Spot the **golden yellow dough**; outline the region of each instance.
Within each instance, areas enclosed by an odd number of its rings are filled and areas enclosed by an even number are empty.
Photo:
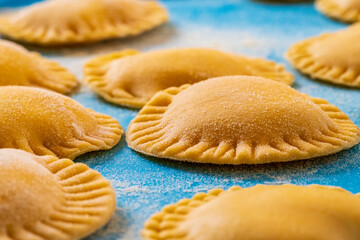
[[[31,86],[44,88],[58,92],[62,94],[67,94],[74,90],[78,85],[76,78],[68,71],[57,63],[41,57],[39,54],[27,51],[26,49],[21,46],[11,42],[3,40],[0,40],[0,86],[13,85]]]
[[[212,190],[207,193],[198,193],[191,199],[184,199],[175,204],[164,207],[162,211],[152,216],[145,224],[145,228],[142,232],[143,239],[148,240],[241,240],[345,240],[360,240],[360,197],[340,188],[316,185],[306,186],[284,185],[259,185],[248,188],[233,187],[226,191],[219,189]]]
[[[152,51],[145,53],[140,53],[135,50],[126,50],[109,54],[95,59],[87,63],[84,68],[85,82],[97,93],[109,101],[116,104],[138,108],[141,108],[157,92],[165,89],[169,87],[176,87],[186,84],[192,84],[209,78],[230,75],[250,75],[266,77],[290,85],[293,81],[293,76],[285,70],[283,66],[267,60],[245,57],[210,49],[200,48],[184,48],[182,49],[172,49],[168,50]]]
[[[325,34],[302,41],[293,45],[287,52],[287,58],[292,64],[296,68],[302,72],[309,75],[313,78],[351,87],[360,87],[360,58],[357,56],[360,56],[360,24],[356,24],[338,32]]]
[[[271,162],[279,162],[313,158],[334,153],[351,147],[360,141],[359,128],[343,113],[335,106],[322,99],[309,97],[284,84],[263,78],[246,76],[231,76],[210,79],[190,86],[186,85],[179,88],[174,87],[157,93],[142,109],[129,125],[126,138],[129,147],[146,155],[177,160],[203,163],[226,164],[257,164]]]
[[[317,0],[316,5],[317,9],[324,13],[326,15],[330,17],[335,18],[342,21],[349,22],[353,22],[360,21],[360,1],[358,0]]]
[[[53,156],[40,157],[20,150],[12,149],[0,149],[0,170],[1,174],[0,183],[0,239],[5,240],[72,240],[79,239],[90,234],[105,224],[113,214],[116,206],[115,194],[109,182],[97,172],[80,163],[75,163],[68,159],[59,159]]]
[[[110,38],[131,36],[136,35],[153,28],[167,21],[168,17],[166,10],[154,1],[127,0],[52,0],[34,4],[19,11],[11,13],[2,14],[0,17],[0,33],[8,37],[18,40],[43,45],[50,45],[71,44],[97,41]]]
[[[91,109],[87,109],[72,99],[60,94],[37,88],[13,86],[0,87],[0,148],[12,148],[21,149],[39,155],[55,155],[59,157],[74,158],[84,153],[92,151],[110,149],[118,143],[123,132],[122,128],[117,121],[109,116],[95,112]]]

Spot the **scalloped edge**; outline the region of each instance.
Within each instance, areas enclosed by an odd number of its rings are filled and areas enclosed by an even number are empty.
[[[96,136],[90,135],[84,132],[83,135],[83,139],[73,139],[69,140],[62,145],[58,145],[50,147],[48,147],[42,143],[40,145],[36,142],[30,143],[24,136],[20,139],[15,139],[8,147],[23,150],[27,152],[41,156],[48,155],[56,156],[61,158],[65,158],[74,159],[79,156],[89,152],[103,150],[108,150],[112,148],[117,145],[121,138],[124,133],[124,131],[118,121],[110,116],[100,113],[88,108],[83,109],[96,118],[98,128],[102,131]],[[70,98],[68,98],[72,101],[76,101]],[[63,96],[67,98],[69,97]]]
[[[358,73],[351,69],[345,69],[341,67],[335,66],[327,66],[316,62],[312,55],[308,50],[308,48],[313,42],[333,36],[333,34],[337,34],[338,32],[333,33],[329,33],[307,39],[300,42],[296,43],[290,47],[286,54],[286,59],[292,64],[294,68],[305,74],[310,76],[311,78],[345,86],[352,87],[360,88],[360,68]],[[360,24],[356,26],[360,28]]]
[[[34,85],[63,94],[69,94],[73,92],[77,88],[80,86],[80,83],[78,82],[76,77],[65,68],[58,63],[42,57],[39,54],[30,52],[32,57],[39,62],[40,68],[45,67],[46,76],[46,80],[44,80],[42,85],[35,83]]]
[[[128,49],[117,52],[115,52],[98,57],[86,63],[83,68],[84,76],[84,82],[96,93],[102,97],[109,102],[128,107],[137,108],[142,108],[147,102],[133,96],[129,93],[122,89],[118,89],[117,93],[118,96],[111,94],[106,87],[107,82],[105,76],[110,67],[109,65],[114,61],[124,57],[140,54],[140,52],[136,50],[132,49]]]
[[[184,220],[185,216],[191,211],[196,208],[201,206],[215,199],[223,194],[227,192],[232,192],[239,191],[246,188],[242,188],[239,186],[234,186],[226,190],[216,188],[211,190],[206,193],[202,192],[196,194],[190,199],[185,198],[179,201],[175,204],[171,204],[167,205],[159,212],[154,214],[146,221],[144,225],[144,229],[141,231],[141,235],[144,240],[158,240],[175,239],[180,240],[185,239],[187,233],[179,231],[176,227],[178,223]],[[312,184],[313,185],[301,186],[304,187],[310,187],[326,189],[331,189],[348,193],[351,193],[346,190],[339,187],[327,186]],[[258,184],[252,187],[263,186],[267,186],[262,184]],[[280,186],[294,186],[291,184],[284,184]],[[355,194],[355,196],[360,198],[360,194]]]
[[[260,150],[245,141],[239,141],[235,147],[222,141],[218,146],[208,144],[201,141],[197,144],[193,146],[189,146],[181,140],[181,136],[177,139],[170,140],[162,137],[168,129],[159,127],[162,118],[168,107],[171,103],[173,97],[192,85],[184,85],[179,88],[173,87],[159,92],[153,97],[130,123],[126,135],[126,140],[130,148],[143,154],[159,158],[163,158],[181,161],[218,164],[259,164],[277,162],[283,162],[307,159],[329,155],[351,147],[357,144],[360,140],[360,129],[350,120],[346,114],[342,112],[335,106],[323,99],[310,97],[306,94],[302,94],[317,105],[336,123],[339,128],[339,133],[329,130],[321,132],[323,135],[310,139],[306,139],[299,135],[297,139],[284,139],[283,143],[260,145]]]
[[[345,22],[355,22],[360,21],[360,9],[343,8],[331,0],[317,0],[315,3],[316,8],[321,12],[331,18],[332,18]]]
[[[86,136],[84,140],[80,140],[76,146],[78,149],[77,151],[73,150],[73,153],[66,158],[75,159],[76,157],[88,152],[103,150],[108,150],[112,148],[119,143],[124,132],[123,128],[121,126],[118,121],[111,117],[102,113],[98,113],[91,109],[87,109],[98,121],[99,127],[105,132],[100,136]],[[88,147],[84,148],[81,146],[88,145]]]
[[[81,163],[75,163],[69,159],[59,159],[53,156],[43,156],[45,157],[34,158],[34,160],[49,170],[57,179],[64,192],[65,202],[49,216],[49,219],[39,221],[30,225],[23,226],[16,228],[16,233],[9,230],[0,231],[0,239],[17,240],[25,236],[29,239],[45,240],[50,239],[79,239],[92,233],[107,223],[115,211],[116,203],[116,198],[115,193],[109,181],[107,180],[98,172]]]
[[[27,143],[27,148],[20,148],[32,153],[42,156],[43,155],[51,155],[60,157],[65,158],[74,159],[79,156],[89,152],[104,150],[108,150],[114,147],[121,140],[121,136],[125,133],[118,121],[107,115],[95,112],[91,109],[85,109],[97,119],[98,123],[98,127],[101,128],[102,132],[101,136],[94,136],[88,135],[84,132],[84,139],[73,139],[77,144],[68,144],[73,147],[63,146],[55,146],[51,148],[51,149],[45,146],[41,146],[31,147],[29,143],[25,141],[25,145]],[[58,152],[67,153],[63,156],[59,156]]]
[[[35,62],[36,66],[38,66],[38,69],[33,69],[35,72],[36,80],[28,77],[29,85],[20,85],[23,86],[27,86],[38,87],[57,92],[61,94],[68,94],[72,92],[79,86],[79,82],[77,80],[75,76],[66,69],[56,62],[43,57],[37,53],[28,51],[27,49],[15,43],[1,39],[0,44],[0,48],[2,47],[11,49],[11,51],[16,51],[30,59]],[[8,85],[14,85],[9,83]],[[6,86],[5,84],[1,86]]]
[[[86,63],[83,68],[84,78],[84,82],[96,93],[102,97],[107,101],[116,104],[128,107],[141,109],[149,100],[135,97],[129,92],[124,89],[119,88],[116,92],[117,96],[112,93],[110,93],[108,88],[106,88],[107,83],[106,74],[109,70],[111,68],[110,64],[114,61],[128,56],[132,56],[143,53],[133,49],[121,50],[123,51],[113,52],[96,58]],[[287,85],[291,85],[294,81],[294,77],[291,73],[287,72],[284,66],[275,62],[266,59],[258,58],[253,58],[227,53],[231,56],[240,57],[245,58],[250,61],[255,61],[274,66],[274,71],[269,73],[265,74],[265,70],[262,76],[267,77],[275,81],[283,83]],[[283,75],[282,77],[272,78],[274,74]]]
[[[137,35],[150,30],[168,21],[169,18],[166,9],[156,2],[154,1],[148,1],[149,14],[143,18],[130,24],[114,25],[109,24],[109,26],[105,32],[103,28],[93,31],[90,27],[87,32],[80,35],[72,31],[65,31],[57,32],[49,30],[37,29],[29,29],[25,27],[19,27],[10,23],[9,18],[11,18],[12,14],[2,14],[5,16],[0,16],[0,33],[8,37],[18,41],[47,46],[55,45],[65,45],[94,42],[114,38],[123,38]]]

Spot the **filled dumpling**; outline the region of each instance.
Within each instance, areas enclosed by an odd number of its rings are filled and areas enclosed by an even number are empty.
[[[170,88],[159,92],[147,103],[129,125],[126,138],[129,147],[139,152],[156,157],[192,162],[222,164],[256,164],[272,162],[280,162],[311,158],[331,154],[352,147],[360,141],[360,132],[358,127],[343,113],[335,106],[322,99],[309,97],[284,84],[264,78],[244,76],[232,76],[209,79],[196,84]]]
[[[342,21],[349,22],[351,22],[360,21],[360,1],[356,0],[317,0],[316,3],[317,8],[322,12],[330,17],[338,19]]]
[[[170,240],[174,239],[181,240],[261,240],[303,240],[307,239],[316,240],[336,240],[340,239],[353,240],[360,240],[360,197],[340,188],[315,185],[306,186],[284,185],[259,185],[248,188],[233,187],[226,191],[219,189],[214,189],[206,193],[198,193],[191,199],[183,199],[176,204],[165,206],[162,211],[152,216],[146,223],[142,235],[144,240]]]
[[[11,42],[3,40],[0,40],[0,86],[15,85],[39,87],[65,94],[72,92],[78,85],[76,78],[67,70],[55,62],[42,57],[36,53],[30,52],[21,46]]]
[[[337,84],[353,87],[360,87],[360,58],[358,57],[360,54],[360,23],[359,23],[338,32],[325,34],[305,40],[295,44],[288,50],[287,55],[288,60],[292,63],[295,68],[304,73],[309,75],[313,78],[322,80]]]
[[[37,88],[13,86],[0,87],[0,148],[12,148],[21,149],[37,155],[55,155],[62,158],[74,158],[87,152],[101,150],[109,149],[116,145],[119,141],[123,132],[122,128],[117,121],[109,116],[99,113],[93,111],[84,107],[72,99],[60,94]]]
[[[17,149],[0,149],[0,170],[1,174],[0,183],[0,240],[51,240],[55,239],[68,240],[75,240],[87,236],[105,224],[114,213],[116,203],[115,194],[109,182],[97,172],[80,163],[75,163],[68,159],[59,159],[54,156],[37,156]]]
[[[49,45],[70,44],[97,41],[110,38],[121,37],[136,35],[153,28],[167,21],[168,17],[165,9],[156,2],[152,1],[130,0],[83,0],[79,1],[67,0],[52,0],[35,4],[16,12],[0,15],[0,33],[6,36],[17,40],[44,45]]]
[[[182,49],[173,49],[156,51],[152,51],[145,53],[141,53],[134,50],[126,50],[99,57],[87,63],[84,68],[85,82],[97,93],[109,101],[116,104],[138,108],[140,108],[157,92],[165,89],[169,87],[178,87],[184,84],[191,84],[214,77],[233,75],[246,75],[266,77],[290,85],[293,81],[293,76],[285,70],[283,66],[264,59],[244,57],[211,49],[193,48],[186,48]]]

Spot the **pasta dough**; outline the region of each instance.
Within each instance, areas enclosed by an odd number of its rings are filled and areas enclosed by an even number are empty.
[[[117,121],[109,116],[95,112],[85,108],[75,101],[65,96],[49,91],[36,88],[13,86],[0,87],[0,148],[12,148],[21,149],[37,155],[55,155],[59,157],[74,158],[87,152],[101,150],[110,149],[118,143],[123,132],[122,128]]]
[[[245,57],[210,49],[194,48],[186,48],[182,49],[174,49],[155,51],[144,53],[140,53],[135,50],[126,50],[99,57],[87,63],[84,68],[85,82],[97,93],[109,101],[116,104],[138,108],[140,108],[157,92],[165,89],[169,87],[178,87],[184,84],[192,84],[210,78],[231,75],[249,75],[266,77],[286,84],[291,85],[293,81],[293,77],[290,73],[285,71],[284,67],[273,62],[262,59]]]
[[[360,195],[354,195],[340,188],[315,185],[307,186],[283,185],[258,185],[249,188],[234,187],[226,191],[215,189],[206,194],[202,193],[197,194],[191,199],[183,199],[176,204],[167,206],[159,213],[153,215],[145,224],[145,229],[141,232],[144,240],[168,240],[172,239],[183,240],[265,240],[302,240],[306,239],[319,240],[334,240],[338,239],[355,240],[360,239]]]
[[[351,22],[360,21],[360,1],[356,0],[317,0],[316,3],[317,8],[322,12],[330,17],[335,18],[339,20],[347,22]]]
[[[53,0],[38,3],[14,13],[3,14],[0,18],[0,33],[11,38],[22,41],[44,45],[52,45],[80,43],[98,41],[110,38],[136,35],[153,28],[167,21],[168,17],[165,9],[156,2],[152,1],[128,0],[83,0],[79,1],[67,0]]]
[[[15,85],[39,87],[58,92],[62,94],[66,94],[71,92],[79,85],[74,75],[61,66],[57,63],[44,58],[36,53],[30,52],[21,46],[11,42],[3,40],[0,40],[0,86]]]
[[[115,194],[109,182],[97,172],[80,163],[75,163],[68,159],[59,159],[53,156],[40,157],[20,150],[12,149],[0,149],[0,169],[1,173],[0,184],[0,239],[9,240],[51,240],[55,239],[70,240],[79,239],[90,234],[105,224],[115,211]]]
[[[190,86],[174,87],[157,93],[142,109],[129,125],[126,138],[129,147],[139,152],[156,157],[192,162],[222,164],[257,164],[271,162],[279,162],[313,158],[334,153],[352,147],[360,141],[359,128],[343,113],[336,107],[322,99],[310,97],[300,93],[284,84],[264,78],[244,76],[230,76],[210,79]]]
[[[288,60],[292,63],[294,67],[298,69],[302,72],[309,75],[314,78],[342,85],[353,87],[360,87],[360,60],[358,57],[360,54],[360,24],[356,24],[339,32],[326,34],[308,39],[300,42],[294,45],[288,50],[287,55]]]

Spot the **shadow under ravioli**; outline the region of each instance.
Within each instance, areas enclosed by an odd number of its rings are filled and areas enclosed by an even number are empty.
[[[72,99],[56,93],[36,88],[14,86],[12,87],[0,87],[0,148],[12,148],[21,149],[39,155],[55,155],[59,157],[74,158],[87,152],[93,151],[110,149],[118,143],[123,133],[123,130],[117,121],[109,116],[87,109]]]
[[[281,83],[262,78],[243,76],[233,76],[210,79],[190,86],[186,85],[179,88],[172,88],[159,92],[150,100],[133,120],[128,127],[126,139],[130,147],[139,152],[161,158],[166,158],[184,161],[220,164],[257,164],[271,162],[279,162],[313,158],[334,153],[353,146],[360,141],[359,128],[343,113],[339,109],[322,99],[309,97]]]
[[[293,83],[293,76],[281,65],[274,62],[258,58],[250,58],[206,48],[180,48],[140,53],[135,50],[126,50],[102,56],[88,62],[84,68],[85,82],[97,93],[110,102],[121,105],[140,108],[157,92],[165,89],[169,87],[178,87],[184,84],[191,84],[211,78],[216,77],[232,75],[251,75],[264,77],[290,85]]]

